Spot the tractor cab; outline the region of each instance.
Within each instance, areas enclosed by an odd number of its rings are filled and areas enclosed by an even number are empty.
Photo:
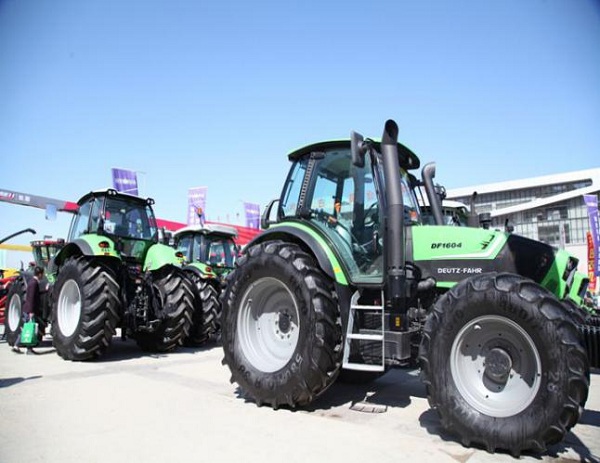
[[[374,143],[375,149],[365,155],[360,163],[352,159],[351,140],[339,140],[311,145],[291,153],[288,157],[293,163],[279,200],[278,221],[284,220],[288,226],[296,220],[298,228],[306,219],[335,250],[353,283],[380,284],[383,280],[383,213],[385,209],[385,198],[378,192],[385,191],[382,158],[378,148],[380,143]],[[407,173],[406,167],[418,167],[418,158],[403,147],[399,151],[403,153],[400,172],[400,180],[403,199],[405,224],[421,224],[421,212],[412,188],[411,175]]]
[[[210,267],[211,271],[221,277],[233,270],[238,253],[238,247],[234,240],[237,236],[237,230],[232,227],[216,224],[206,224],[203,226],[188,226],[176,231],[174,235],[175,246],[183,255],[187,264],[193,264],[197,263],[204,264]]]
[[[31,241],[32,251],[35,263],[39,266],[45,269],[48,269],[49,264],[56,255],[65,245],[65,240],[60,238],[56,240],[47,239]]]
[[[50,283],[54,282],[53,268],[54,258],[65,245],[65,240],[61,238],[55,240],[49,239],[31,241],[31,244],[34,261],[37,266],[42,267],[45,271],[45,277]],[[33,270],[31,270],[29,275],[33,275]]]
[[[78,212],[73,220],[69,234],[69,241],[75,240],[83,235],[93,234],[109,236],[115,243],[115,248],[124,257],[132,258],[139,261],[143,260],[148,248],[158,242],[158,231],[154,214],[151,206],[154,202],[151,198],[145,199],[126,194],[120,193],[113,189],[103,190],[104,191],[91,192],[82,198],[78,203]]]

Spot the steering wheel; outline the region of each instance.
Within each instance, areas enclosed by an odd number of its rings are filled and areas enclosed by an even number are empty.
[[[364,214],[364,224],[365,228],[375,226],[379,221],[379,205],[376,201],[368,207]]]
[[[366,245],[361,243],[348,226],[329,214],[326,220],[329,227],[334,228],[338,234],[348,241],[357,264],[360,267],[369,262],[369,252]]]

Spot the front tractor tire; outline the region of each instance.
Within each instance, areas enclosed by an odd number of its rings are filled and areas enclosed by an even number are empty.
[[[119,320],[119,287],[110,268],[95,259],[79,256],[68,259],[60,269],[53,292],[52,321],[52,333],[53,343],[59,356],[66,360],[80,361],[96,358],[103,354],[110,344]]]
[[[152,273],[151,285],[154,314],[159,323],[152,330],[141,330],[132,334],[141,349],[148,352],[167,352],[173,350],[182,343],[184,338],[188,335],[191,324],[193,305],[193,294],[191,284],[181,269],[171,266],[166,266]]]
[[[517,456],[526,451],[543,452],[547,446],[559,442],[580,417],[587,397],[589,385],[589,367],[586,353],[570,315],[561,302],[551,293],[532,281],[516,275],[491,273],[473,277],[459,283],[438,300],[427,320],[420,350],[422,377],[427,389],[429,403],[439,414],[443,428],[459,437],[463,445],[479,444],[491,452],[501,449]]]
[[[183,342],[184,346],[193,347],[202,346],[212,339],[216,339],[220,330],[220,326],[219,322],[221,314],[221,306],[219,302],[219,297],[218,282],[204,279],[194,272],[190,271],[187,275],[195,288],[194,299],[194,311],[192,317],[192,324],[188,335]]]
[[[10,346],[14,346],[18,338],[23,323],[22,316],[22,310],[24,303],[26,290],[23,278],[18,278],[12,282],[8,292],[6,302],[4,326],[6,339]]]
[[[294,407],[307,405],[333,383],[340,369],[342,350],[342,334],[339,310],[332,282],[316,265],[314,259],[297,245],[280,241],[272,241],[252,246],[238,262],[238,266],[229,276],[223,297],[222,336],[224,363],[228,365],[232,374],[231,381],[237,383],[248,398],[260,405],[267,404],[275,408],[284,405]]]

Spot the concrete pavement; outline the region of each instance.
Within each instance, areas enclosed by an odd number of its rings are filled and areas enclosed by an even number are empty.
[[[161,355],[145,355],[133,341],[123,342],[116,337],[107,354],[95,362],[64,362],[53,350],[48,336],[36,355],[14,354],[4,340],[0,345],[0,463],[58,462],[62,463],[179,462],[365,462],[433,461],[438,462],[507,462],[516,460],[507,454],[490,454],[483,450],[464,447],[442,432],[436,413],[428,408],[425,391],[415,370],[394,370],[372,384],[359,386],[336,383],[309,409],[296,411],[259,407],[242,399],[235,384],[229,382],[229,370],[221,364],[222,352],[219,346],[201,349],[181,348],[177,352]],[[590,394],[583,417],[564,442],[551,448],[542,461],[600,461],[600,374],[596,371],[592,376]],[[522,456],[520,461],[541,461],[535,456]]]

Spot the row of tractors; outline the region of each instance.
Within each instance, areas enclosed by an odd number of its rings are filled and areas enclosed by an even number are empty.
[[[49,326],[57,353],[67,360],[86,360],[96,358],[106,351],[119,328],[121,339],[133,338],[144,351],[166,353],[179,345],[198,346],[218,338],[220,307],[218,298],[227,273],[232,270],[240,248],[235,244],[236,228],[215,224],[185,227],[171,234],[157,228],[152,206],[153,201],[107,189],[88,193],[80,199],[67,239],[31,241],[35,265],[45,268],[45,279],[42,283],[42,306],[37,316],[40,338]],[[22,324],[22,312],[27,286],[34,273],[32,267],[6,279],[3,285],[5,304],[5,336],[10,346],[14,345]]]
[[[291,167],[279,197],[266,206],[261,222],[262,231],[240,253],[228,231],[187,228],[175,232],[172,242],[161,237],[152,210],[153,201],[108,190],[91,192],[81,198],[67,238],[48,253],[47,273],[51,285],[43,318],[50,324],[53,343],[60,357],[71,360],[89,360],[104,354],[118,328],[123,338],[133,338],[144,351],[168,351],[181,344],[200,345],[219,335],[226,364],[246,399],[274,407],[303,407],[313,402],[337,380],[368,382],[397,367],[419,367],[431,407],[438,412],[442,426],[464,443],[518,455],[525,451],[543,452],[548,446],[560,442],[580,418],[588,396],[591,367],[600,367],[598,314],[586,312],[581,303],[589,282],[585,275],[577,271],[578,260],[565,251],[503,230],[494,230],[487,226],[460,226],[460,220],[445,218],[439,189],[434,186],[435,164],[424,165],[419,180],[412,172],[420,167],[420,159],[397,139],[398,126],[387,120],[381,140],[370,139],[353,132],[349,139],[314,143],[289,153]],[[6,330],[10,344],[15,340],[28,275],[24,274],[9,287]],[[429,218],[417,201],[417,191],[426,191]]]

